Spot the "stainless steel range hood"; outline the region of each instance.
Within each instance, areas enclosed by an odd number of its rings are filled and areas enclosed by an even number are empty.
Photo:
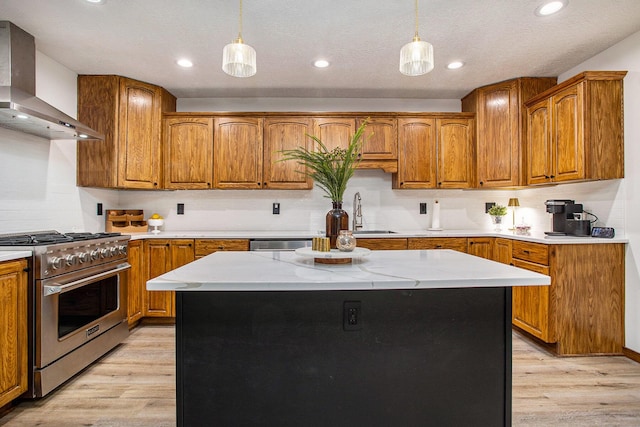
[[[51,140],[56,139],[96,139],[103,140],[104,136],[36,97],[35,92],[35,41],[33,36],[8,21],[0,21],[0,127],[6,128],[34,135]]]

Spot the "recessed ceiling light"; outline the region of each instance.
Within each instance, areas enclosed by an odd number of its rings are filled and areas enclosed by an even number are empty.
[[[187,59],[180,59],[176,61],[178,65],[184,68],[189,68],[193,66],[193,62]]]
[[[103,4],[107,1],[105,0],[85,0],[89,3],[96,4]]]
[[[556,13],[566,6],[567,2],[565,1],[551,1],[539,6],[536,10],[536,15],[541,16],[547,16]]]
[[[28,119],[29,117],[28,115],[24,114],[17,114],[16,117],[20,119]]]
[[[325,68],[329,66],[330,65],[328,61],[323,59],[319,59],[321,60],[317,60],[314,62],[314,66],[318,68]]]
[[[452,70],[461,68],[464,64],[463,62],[459,61],[453,61],[447,65],[447,68]]]

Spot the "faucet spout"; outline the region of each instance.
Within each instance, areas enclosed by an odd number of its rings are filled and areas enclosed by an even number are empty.
[[[361,202],[361,197],[359,191],[354,194],[353,210],[352,229],[354,231],[361,230],[363,227],[363,222]]]

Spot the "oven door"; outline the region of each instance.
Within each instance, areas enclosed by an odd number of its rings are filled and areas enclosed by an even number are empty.
[[[113,328],[127,319],[127,292],[124,272],[131,267],[127,262],[118,262],[99,266],[36,282],[35,339],[35,357],[34,364],[36,369],[43,368],[79,347]]]

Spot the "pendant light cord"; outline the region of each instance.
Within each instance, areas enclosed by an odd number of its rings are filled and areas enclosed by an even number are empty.
[[[418,32],[418,0],[415,0],[415,34],[414,38],[417,39],[419,39]]]

